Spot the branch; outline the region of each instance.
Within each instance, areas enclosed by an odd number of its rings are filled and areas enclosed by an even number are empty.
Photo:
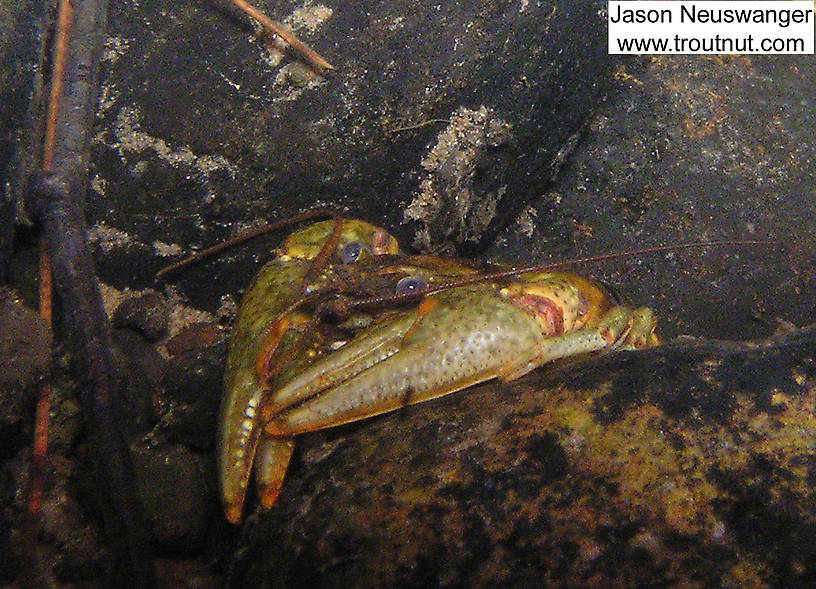
[[[42,171],[32,179],[28,207],[42,224],[51,256],[54,288],[61,301],[66,344],[72,355],[72,368],[80,385],[79,398],[88,434],[98,504],[102,511],[106,535],[115,555],[113,585],[124,587],[154,587],[155,578],[146,525],[137,494],[131,458],[124,434],[125,414],[115,394],[116,372],[108,323],[93,266],[82,209],[82,198],[87,190],[91,132],[98,91],[98,67],[107,16],[107,0],[73,0],[73,36],[69,42],[65,73],[61,80],[55,80],[53,87],[63,86],[63,93],[56,92],[59,107],[51,110],[56,116],[53,134],[53,151],[45,156],[43,166],[54,171]]]

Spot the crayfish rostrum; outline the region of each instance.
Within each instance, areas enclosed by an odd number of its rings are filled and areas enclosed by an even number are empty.
[[[396,240],[385,231],[360,220],[339,220],[316,223],[289,236],[277,257],[264,266],[245,295],[233,333],[225,377],[225,394],[220,418],[219,451],[221,494],[228,520],[240,523],[252,465],[263,507],[271,507],[278,495],[293,448],[294,435],[358,420],[445,395],[491,379],[514,380],[546,362],[611,349],[630,349],[656,345],[655,318],[650,309],[620,306],[601,284],[568,272],[488,269],[433,256],[400,255]]]

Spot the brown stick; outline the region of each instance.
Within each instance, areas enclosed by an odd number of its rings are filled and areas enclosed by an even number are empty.
[[[62,303],[62,316],[74,373],[79,385],[78,398],[86,425],[98,507],[102,513],[107,539],[115,559],[111,586],[154,588],[155,580],[147,530],[137,494],[129,449],[123,434],[125,419],[115,393],[115,367],[108,324],[88,245],[81,200],[86,191],[93,116],[98,94],[97,77],[107,12],[107,0],[62,0],[67,11],[73,6],[73,37],[69,42],[66,28],[61,27],[56,39],[55,72],[49,109],[42,172],[32,180],[28,208],[42,223],[51,261],[44,260],[45,268],[51,266],[55,291]]]
[[[323,69],[333,70],[334,66],[316,52],[301,41],[291,32],[278,23],[272,20],[245,0],[231,0],[234,6],[255,20],[268,30],[279,37],[288,44],[307,61],[316,68]]]
[[[59,7],[50,93],[46,121],[42,165],[42,169],[48,171],[52,169],[56,141],[57,121],[60,100],[63,93],[63,84],[67,63],[70,32],[73,20],[73,9],[69,0],[61,0]]]

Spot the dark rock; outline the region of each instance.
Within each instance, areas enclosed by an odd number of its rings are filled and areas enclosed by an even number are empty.
[[[100,539],[98,531],[91,525],[67,486],[65,478],[59,477],[55,486],[49,490],[43,502],[40,520],[39,535],[44,549],[53,553],[53,570],[59,581],[75,583],[98,578],[108,570],[110,555]]]
[[[414,242],[424,248],[476,247],[490,238],[549,183],[555,167],[609,87],[618,58],[607,54],[605,38],[593,32],[605,26],[605,2],[507,3],[467,0],[445,7],[430,1],[357,2],[327,6],[289,1],[266,6],[272,18],[285,20],[338,68],[321,78],[296,60],[247,37],[244,25],[205,4],[174,10],[168,19],[166,3],[153,0],[141,2],[138,10],[112,5],[94,164],[97,188],[88,195],[87,212],[97,238],[99,269],[106,282],[148,286],[175,243],[186,249],[219,240],[232,228],[325,205],[388,227],[406,244]],[[245,285],[250,273],[217,262],[173,278],[197,306],[214,311],[222,295]],[[250,266],[257,247],[231,253]]]
[[[816,582],[816,508],[811,489],[816,467],[813,450],[816,394],[816,328],[759,346],[691,340],[645,351],[615,354],[590,365],[566,367],[551,376],[540,370],[515,383],[485,385],[346,428],[303,437],[300,464],[292,469],[274,509],[248,519],[234,559],[230,587],[321,586],[674,586],[693,581],[708,586],[809,586]],[[734,380],[733,371],[752,376]]]
[[[158,447],[147,447],[143,445],[133,445],[132,451],[138,489],[141,501],[152,531],[152,538],[159,550],[166,553],[182,555],[191,554],[200,549],[210,520],[215,513],[212,488],[209,483],[214,477],[206,459],[180,446],[172,445],[162,445]]]
[[[180,355],[183,353],[202,349],[215,344],[224,339],[224,334],[221,328],[217,325],[213,323],[195,323],[185,327],[176,335],[168,340],[166,347],[167,351],[171,356]]]
[[[20,540],[23,517],[23,508],[21,498],[21,491],[30,462],[30,452],[28,448],[24,448],[17,451],[16,455],[11,454],[6,447],[0,462],[0,554],[5,555],[0,561],[0,583],[9,584],[15,580],[19,574],[22,558],[22,553]]]
[[[0,459],[13,455],[24,441],[20,439],[21,427],[26,408],[32,408],[36,393],[36,386],[47,374],[51,358],[51,348],[52,334],[45,321],[15,300],[10,291],[0,289]]]
[[[52,381],[48,430],[48,450],[49,456],[57,455],[61,457],[71,456],[77,443],[82,437],[84,425],[80,408],[76,398],[75,383],[67,378],[66,373],[54,371]]]
[[[62,581],[83,581],[100,575],[111,557],[100,543],[95,529],[78,502],[76,493],[70,481],[75,468],[74,455],[82,430],[81,416],[74,397],[73,383],[66,380],[64,373],[58,367],[50,374],[50,403],[46,465],[42,473],[44,490],[41,500],[41,514],[37,521],[37,549],[42,566],[35,576],[54,576]],[[33,475],[31,455],[33,411],[27,411],[19,436],[3,446],[0,458],[0,551],[4,556],[0,561],[0,582],[10,583],[27,572],[27,545],[22,540],[27,522],[30,480]],[[11,455],[12,448],[20,448],[15,455]]]
[[[24,307],[16,300],[10,291],[0,289],[0,388],[4,391],[11,389],[25,389],[40,381],[50,362],[52,334],[45,321],[34,312]]]
[[[580,272],[595,276],[616,289],[628,302],[653,308],[660,320],[660,332],[665,338],[684,334],[738,340],[767,337],[774,329],[777,316],[801,326],[816,321],[816,168],[816,145],[812,124],[816,103],[809,89],[816,85],[816,61],[810,56],[759,56],[721,60],[660,56],[643,73],[621,72],[626,94],[601,105],[584,138],[550,192],[535,202],[489,251],[491,259],[514,264],[537,263],[709,239],[777,239],[775,245],[748,245],[626,257],[611,261],[573,266]]]
[[[37,0],[4,1],[0,1],[0,81],[0,177],[0,285],[5,285],[9,278],[9,263],[15,235],[14,225],[18,211],[21,207],[26,180],[36,166],[40,148],[39,126],[37,120],[37,108],[42,98],[42,74],[43,68],[39,67],[46,37],[45,30],[49,26],[48,7]]]
[[[175,587],[187,589],[220,589],[223,585],[221,578],[213,573],[209,562],[202,562],[204,558],[198,559],[160,558],[156,561],[158,587]]]
[[[148,293],[136,297],[130,298],[121,303],[113,313],[112,322],[115,327],[127,327],[139,332],[152,341],[158,341],[166,332],[169,320],[167,300],[159,293]]]
[[[154,401],[158,398],[162,376],[166,362],[153,345],[138,333],[129,329],[114,329],[112,333],[112,338],[117,350],[116,357],[120,364],[118,389],[128,420],[126,427],[131,436],[147,432],[155,422]]]
[[[173,404],[168,407],[163,416],[161,424],[163,435],[171,442],[180,444],[197,451],[210,451],[214,446],[216,439],[219,399],[220,393],[189,404]]]
[[[172,357],[169,362],[162,381],[164,396],[169,400],[184,403],[194,403],[203,397],[211,398],[213,391],[218,391],[218,396],[222,387],[224,363],[226,358],[227,346],[226,342],[221,342],[202,349],[188,351]]]
[[[199,450],[212,448],[215,436],[219,404],[223,386],[223,373],[227,347],[226,342],[220,342],[202,349],[186,351],[174,356],[168,361],[163,380],[163,399],[166,404],[166,410],[162,418],[162,427],[165,435],[171,440]]]

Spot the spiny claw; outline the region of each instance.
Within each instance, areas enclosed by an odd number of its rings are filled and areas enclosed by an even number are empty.
[[[271,435],[292,435],[358,420],[444,395],[496,377],[510,381],[549,361],[622,346],[632,347],[653,341],[654,317],[646,308],[633,313],[629,308],[614,306],[601,287],[582,278],[562,273],[545,273],[521,279],[503,288],[493,284],[471,287],[460,287],[428,296],[418,309],[403,312],[366,331],[339,351],[321,359],[274,394],[274,403],[264,407],[265,430]],[[637,341],[629,336],[637,330]]]
[[[292,406],[316,396],[322,391],[338,386],[351,377],[381,363],[400,351],[404,337],[415,322],[416,312],[411,311],[401,313],[377,325],[375,329],[364,330],[353,342],[326,356],[305,370],[278,390],[271,392],[264,406],[265,422]],[[268,430],[271,434],[278,435],[283,433]]]
[[[265,415],[267,432],[277,435],[291,435],[357,420],[444,395],[496,377],[503,366],[511,362],[518,351],[535,345],[540,338],[540,329],[535,318],[509,303],[491,286],[458,288],[432,295],[438,303],[422,314],[417,310],[405,311],[389,322],[400,327],[391,330],[391,337],[382,347],[393,352],[373,363],[377,356],[365,353],[369,348],[368,334],[354,340],[343,349],[318,362],[277,393],[276,400],[281,404],[300,403],[275,415]],[[365,357],[367,362],[336,362],[334,356],[339,353],[352,358]]]

